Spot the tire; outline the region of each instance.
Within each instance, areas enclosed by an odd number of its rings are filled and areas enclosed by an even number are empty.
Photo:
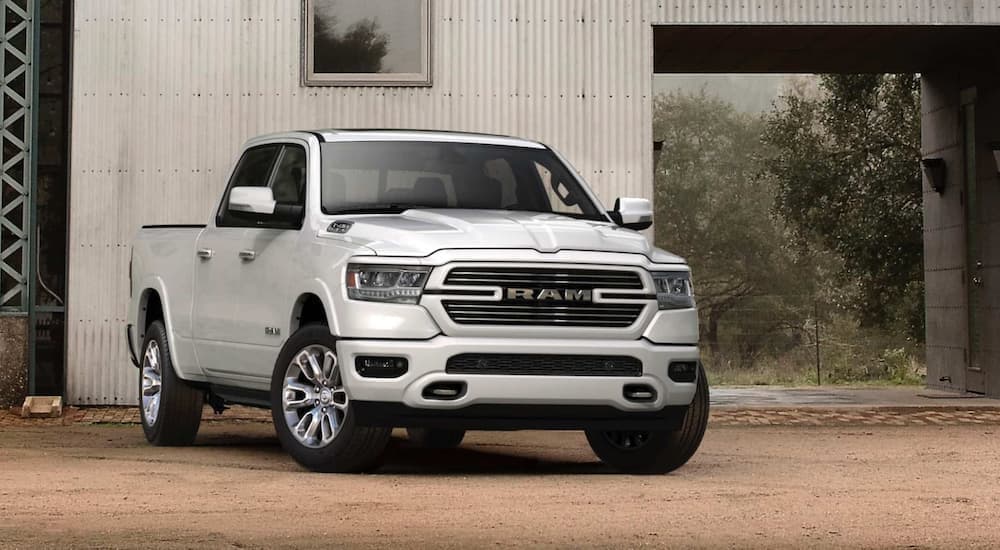
[[[142,346],[142,360],[139,371],[140,413],[143,431],[147,440],[155,446],[187,446],[193,444],[199,428],[205,399],[203,391],[190,385],[177,377],[168,345],[166,329],[161,321],[154,321],[147,330]]]
[[[277,359],[272,377],[270,394],[272,417],[282,447],[302,466],[312,471],[349,473],[369,471],[378,466],[390,438],[391,428],[362,426],[357,425],[350,408],[350,400],[339,373],[339,365],[336,360],[336,338],[331,335],[328,327],[321,325],[308,325],[295,332],[284,345]],[[310,356],[319,370],[318,375],[310,366]]]
[[[407,433],[410,442],[420,447],[436,449],[446,449],[458,447],[461,443],[465,435],[465,430],[450,429],[408,428]]]
[[[703,438],[707,425],[709,414],[709,401],[708,382],[703,367],[699,364],[696,393],[680,428],[674,431],[629,432],[610,432],[587,430],[586,436],[591,447],[597,456],[606,464],[624,473],[647,474],[668,473],[684,465],[696,452]]]

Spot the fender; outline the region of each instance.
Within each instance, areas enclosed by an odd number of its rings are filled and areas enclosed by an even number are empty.
[[[136,293],[136,298],[131,302],[129,319],[136,320],[136,345],[141,346],[145,336],[144,327],[139,324],[141,305],[148,291],[156,291],[159,295],[163,312],[163,319],[168,339],[167,343],[176,375],[183,380],[196,381],[204,381],[205,377],[198,362],[193,346],[190,342],[190,338],[182,338],[188,342],[187,346],[179,344],[169,291],[161,277],[155,275],[151,275],[144,278],[138,286],[141,290]],[[141,348],[135,354],[141,358]]]
[[[340,334],[340,329],[339,322],[334,305],[332,293],[327,282],[317,277],[318,278],[304,279],[294,287],[299,290],[287,313],[288,322],[285,328],[286,339],[292,335],[292,327],[295,321],[297,300],[300,295],[311,293],[318,297],[322,304],[327,317],[327,320],[331,334],[336,335]]]

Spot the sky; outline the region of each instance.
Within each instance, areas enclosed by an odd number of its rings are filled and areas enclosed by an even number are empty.
[[[322,15],[335,15],[338,21],[337,28],[338,32],[343,32],[352,24],[360,19],[375,18],[383,31],[390,36],[389,50],[383,61],[383,72],[421,72],[421,0],[314,0],[316,12]]]
[[[676,91],[696,93],[703,88],[708,95],[713,95],[733,104],[738,111],[749,113],[762,113],[770,110],[774,101],[785,92],[794,79],[816,78],[810,75],[770,74],[658,74],[653,76],[653,90],[654,94]]]

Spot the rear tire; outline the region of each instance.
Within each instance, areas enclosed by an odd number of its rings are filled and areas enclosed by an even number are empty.
[[[624,432],[586,431],[586,436],[594,452],[603,462],[616,469],[625,473],[647,474],[666,473],[681,467],[695,454],[704,436],[709,415],[709,397],[707,377],[702,366],[699,365],[696,393],[680,428],[674,431]]]
[[[461,443],[465,435],[465,430],[449,429],[411,428],[407,428],[408,440],[415,445],[426,448],[439,449],[446,449],[458,447]]]
[[[147,440],[155,446],[188,446],[194,442],[199,428],[204,404],[204,392],[194,387],[177,377],[168,345],[166,329],[161,321],[154,321],[147,330],[142,346],[142,359],[139,378],[140,394],[140,413],[143,431]]]
[[[331,335],[328,327],[321,325],[309,325],[298,330],[286,342],[277,359],[272,377],[270,394],[272,417],[282,447],[302,466],[315,472],[362,472],[371,470],[378,466],[390,438],[391,428],[358,426],[351,411],[349,395],[343,385],[336,354],[336,339]]]

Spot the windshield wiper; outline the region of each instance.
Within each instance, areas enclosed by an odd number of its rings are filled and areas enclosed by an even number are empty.
[[[544,214],[569,217],[576,219],[591,221],[607,222],[608,220],[598,215],[579,213],[561,212],[537,210],[517,208],[518,209],[508,208],[502,208],[506,211],[519,212],[527,212]]]

